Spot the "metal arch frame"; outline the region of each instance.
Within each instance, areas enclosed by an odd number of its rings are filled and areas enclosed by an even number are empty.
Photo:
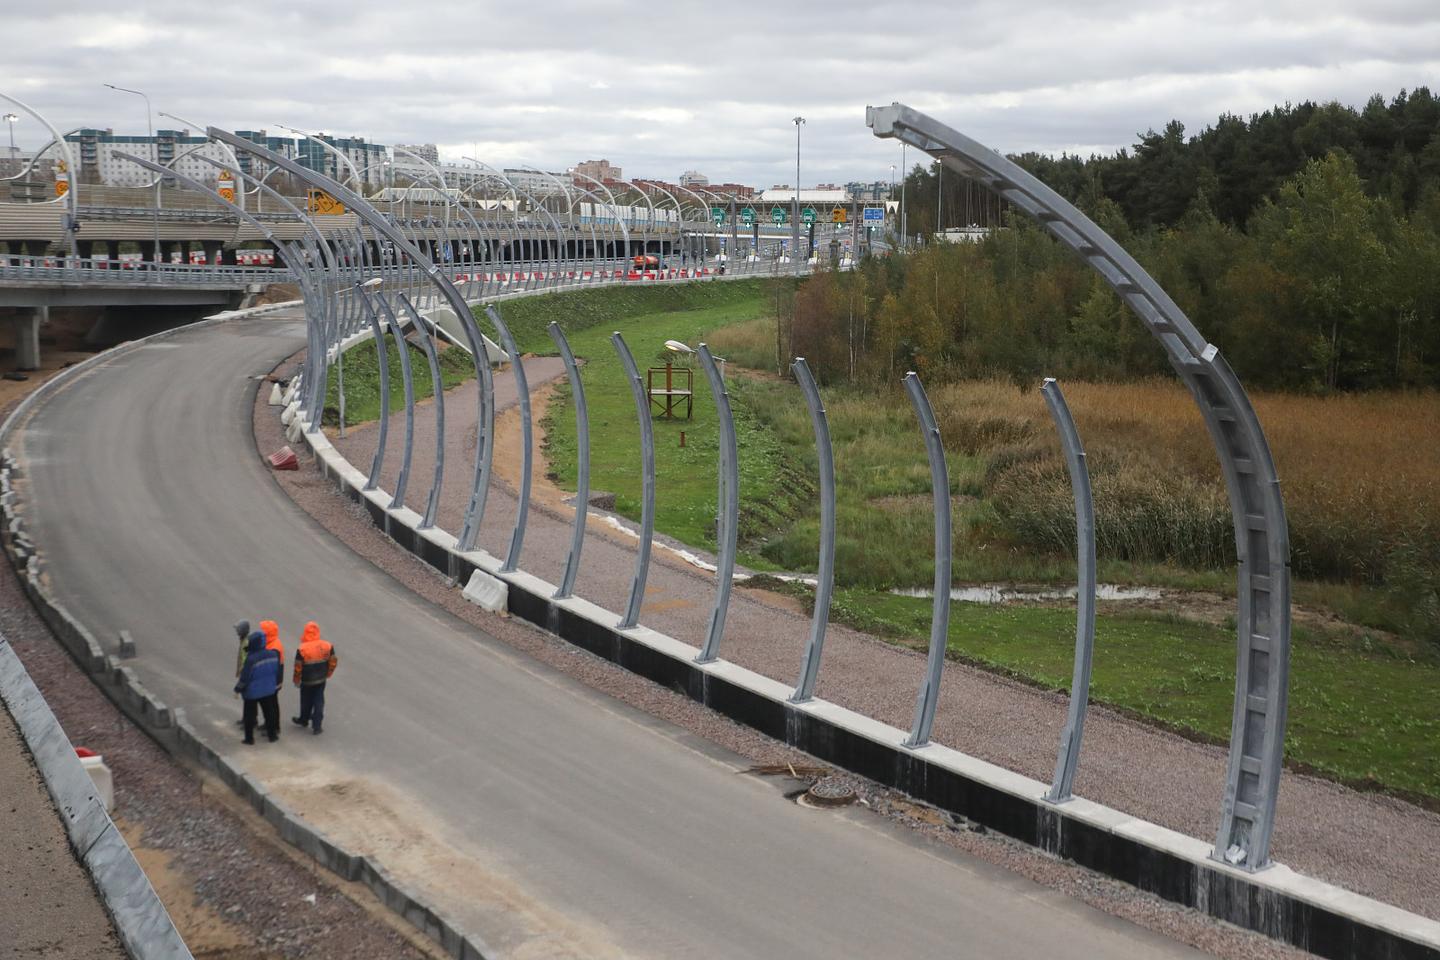
[[[499,333],[502,346],[509,355],[516,386],[521,419],[522,468],[516,517],[507,554],[501,569],[503,573],[517,570],[523,544],[528,514],[533,471],[533,429],[530,396],[527,379],[515,339],[502,318],[497,307],[493,304],[486,307],[485,312]]]
[[[330,192],[349,207],[376,232],[392,242],[398,251],[410,257],[440,290],[449,305],[461,320],[462,327],[471,343],[472,354],[478,356],[484,353],[483,343],[478,342],[478,330],[468,306],[451,280],[429,258],[424,258],[416,247],[366,200],[336,182],[268,149],[211,127],[207,132],[279,166],[306,182]],[[482,495],[478,493],[472,494],[472,503],[463,522],[467,526],[471,523],[474,501]],[[477,472],[474,485],[488,484],[490,474]],[[489,354],[483,354],[487,363]]]
[[[695,190],[677,184],[677,189],[689,194],[699,203],[700,213],[699,223],[703,225],[713,224],[709,217],[711,204],[706,202]],[[697,252],[702,262],[705,258],[704,254],[705,242],[702,238],[701,250]]]
[[[78,182],[79,170],[75,163],[73,154],[68,143],[56,128],[44,116],[24,102],[0,91],[0,98],[14,105],[35,119],[49,130],[64,158],[68,171],[73,179],[64,196],[48,202],[64,202],[67,209],[66,233],[69,240],[70,256],[79,259],[78,242],[76,230],[80,222],[78,211]]]
[[[570,546],[560,584],[553,599],[566,599],[572,596],[581,558],[588,514],[589,496],[589,422],[584,389],[579,370],[567,338],[558,323],[552,321],[547,328],[564,361],[575,407],[577,438],[577,478],[574,522]]]
[[[356,283],[356,294],[365,309],[365,313],[377,351],[380,385],[380,412],[377,430],[377,445],[368,476],[362,490],[368,492],[378,488],[388,443],[388,423],[390,411],[388,350],[383,327],[379,319],[378,311],[362,283]]]
[[[642,471],[642,515],[640,539],[633,578],[625,613],[617,625],[617,629],[626,630],[637,626],[646,586],[653,536],[655,489],[655,453],[652,424],[649,412],[649,401],[635,360],[619,331],[612,333],[611,341],[630,382],[638,419],[641,437]]]
[[[434,333],[422,319],[408,295],[402,292],[397,295],[397,299],[410,318],[412,324],[420,335],[421,345],[426,355],[432,379],[432,396],[434,403],[436,427],[435,465],[432,478],[432,483],[425,510],[417,530],[426,530],[434,527],[443,483],[445,443],[444,390]]]
[[[305,268],[306,258],[300,255],[300,243],[280,241],[268,226],[239,205],[221,197],[217,190],[162,165],[122,152],[115,152],[118,157],[155,172],[166,173],[193,190],[209,196],[236,213],[238,217],[253,224],[289,263],[293,258],[282,251],[293,251],[294,273],[304,287],[314,293],[317,304],[313,307],[306,297],[307,321],[319,310],[319,317],[313,322],[307,322],[307,354],[302,384],[313,395],[312,382],[318,378],[316,363],[324,364],[322,339],[330,302],[322,283],[311,276],[312,270]],[[330,252],[323,236],[311,220],[292,207],[308,229],[301,237],[317,268],[323,258],[330,267]],[[203,157],[205,161],[222,169],[229,169],[213,158]],[[242,185],[246,175],[237,166],[233,171]],[[304,405],[305,394],[301,393],[302,406],[310,411],[314,405]],[[312,231],[319,242],[311,239]],[[283,203],[289,203],[277,194]]]
[[[917,374],[911,370],[902,379],[920,425],[930,469],[935,516],[934,531],[935,566],[931,629],[926,673],[919,687],[911,731],[903,746],[911,748],[923,747],[929,742],[937,706],[948,638],[951,580],[951,511],[947,464],[933,410]]]
[[[836,530],[836,496],[833,451],[826,412],[815,381],[804,358],[799,356],[792,363],[792,370],[805,398],[812,422],[819,464],[821,523],[815,597],[810,634],[803,654],[800,675],[790,701],[797,703],[805,702],[813,698],[822,656],[833,592]]]
[[[732,590],[738,525],[738,456],[736,436],[730,402],[724,381],[706,344],[700,343],[697,352],[710,387],[720,425],[721,434],[718,446],[719,510],[717,581],[717,592],[705,639],[695,663],[710,663],[717,658],[724,629]]]
[[[461,323],[470,339],[472,329],[475,335],[470,347],[478,378],[480,399],[478,409],[476,454],[473,469],[474,481],[457,542],[458,548],[465,552],[473,549],[483,517],[487,501],[492,467],[495,407],[493,374],[485,338],[468,308]],[[484,230],[463,203],[457,203],[457,209],[464,218],[468,219],[476,232],[473,246],[486,238]],[[517,355],[511,350],[512,362],[518,362]],[[525,402],[528,408],[528,391]],[[474,352],[478,342],[478,352]]]
[[[1086,456],[1072,415],[1056,379],[1046,378],[1041,388],[1052,418],[1056,425],[1065,456],[1075,504],[1077,540],[1077,615],[1075,648],[1067,720],[1062,730],[1053,780],[1045,799],[1057,803],[1070,799],[1082,745],[1090,687],[1095,633],[1096,554],[1094,508]]]
[[[301,134],[304,138],[319,144],[327,152],[331,153],[350,170],[352,178],[360,190],[364,190],[364,181],[359,175],[356,165],[345,153],[324,140],[321,136],[307,132],[302,129],[276,123],[276,126],[294,133]]]
[[[29,161],[19,173],[4,177],[0,177],[0,182],[6,182],[22,178],[36,167],[41,157],[53,146],[57,145],[57,139],[53,138],[33,154]],[[40,201],[35,205],[39,205],[62,202],[62,197],[54,197],[44,201]],[[68,129],[62,136],[65,139],[86,127]]]
[[[307,349],[306,374],[301,380],[307,394],[302,394],[302,408],[313,414],[321,412],[328,373],[328,332],[331,318],[338,306],[327,293],[324,281],[317,284],[320,315],[314,330],[314,340]],[[301,238],[309,241],[306,249],[316,260],[315,267],[323,259],[330,274],[339,276],[330,241],[311,218],[288,198],[263,182],[264,178],[257,179],[241,170],[237,161],[233,168],[213,158],[200,155],[200,160],[219,169],[230,170],[242,185],[248,179],[256,184],[256,190],[273,198],[302,222],[307,229]],[[211,193],[223,203],[258,225],[259,221],[239,206],[219,197],[218,191],[206,187],[206,193]],[[312,420],[312,433],[319,430],[320,418],[317,414]],[[262,230],[270,241],[278,246],[272,232],[262,226]],[[183,181],[189,179],[173,170],[169,175]],[[133,162],[140,162],[137,158],[121,155]],[[307,300],[307,316],[311,309]]]
[[[683,246],[684,218],[683,209],[677,197],[670,193],[666,188],[655,181],[644,180],[635,182],[660,191],[674,205],[676,212],[676,242]]]
[[[515,257],[518,256],[520,244],[518,226],[518,216],[513,216],[509,226],[507,239],[503,215],[503,200],[498,200],[496,209],[497,245],[491,268],[492,280],[498,291],[500,282],[494,275],[496,265],[504,266],[505,262],[503,255],[504,245],[508,244],[512,251],[511,264],[516,263]],[[473,198],[473,191],[481,187],[488,187],[488,183],[498,178],[492,173],[487,173],[483,176],[477,175],[474,181],[468,187],[461,188],[461,196]],[[518,215],[518,198],[512,185],[500,178],[506,184],[510,192]],[[465,157],[487,170],[492,169],[481,161]],[[510,281],[511,269],[506,268],[506,286]]]
[[[624,242],[625,252],[620,259],[623,262],[629,259],[631,242],[628,228],[620,214],[619,206],[613,193],[604,182],[584,174],[577,172],[570,174],[595,184],[604,191],[609,200],[609,204],[615,223],[619,228]]]
[[[656,232],[656,225],[655,206],[653,201],[645,190],[638,186],[635,182],[627,180],[620,180],[616,182],[622,183],[636,192],[639,197],[644,200],[649,210],[648,231],[652,234]],[[634,209],[627,204],[627,209]]]
[[[509,189],[514,207],[511,218],[511,231],[513,239],[511,264],[522,264],[528,261],[519,258],[525,250],[525,241],[521,233],[519,218],[519,200],[522,193],[535,205],[535,198],[520,188],[501,171],[489,164],[476,158],[467,156],[463,158],[469,160],[488,173],[486,179],[497,179]],[[507,277],[507,288],[513,280],[514,269],[507,271],[511,276]],[[535,282],[532,271],[527,271],[532,275],[528,282],[533,290]]]
[[[577,233],[574,212],[574,203],[571,199],[570,188],[574,187],[584,195],[588,196],[589,192],[577,187],[572,183],[568,187],[556,176],[522,159],[522,169],[528,170],[540,174],[555,183],[563,193],[566,203],[566,215],[569,220],[572,233]],[[588,225],[592,241],[592,261],[598,269],[598,239],[593,218]],[[577,256],[575,260],[577,270],[581,258]]]
[[[376,297],[375,301],[385,313],[387,324],[396,343],[401,366],[405,414],[405,428],[403,440],[401,466],[387,511],[404,507],[404,496],[407,490],[409,473],[412,461],[415,411],[415,393],[411,360],[408,351],[408,342],[404,337],[402,328],[393,310],[383,297]]]
[[[171,119],[198,129],[203,129],[203,125],[182,117],[162,111],[157,111],[157,115]],[[235,166],[239,168],[239,159],[233,148],[227,144],[211,140],[227,152]],[[244,208],[244,192],[242,188],[236,195],[240,201],[239,206]],[[172,159],[172,163],[179,158]]]
[[[1237,557],[1237,669],[1228,763],[1213,858],[1253,871],[1268,865],[1282,767],[1287,708],[1291,621],[1288,529],[1279,482],[1266,438],[1244,389],[1216,346],[1209,344],[1169,296],[1117,242],[1066,201],[999,153],[911,108],[897,103],[884,107],[867,107],[867,122],[877,137],[896,137],[944,161],[953,170],[978,181],[1039,222],[1095,269],[1132,309],[1164,348],[1174,369],[1189,388],[1210,432],[1224,475],[1232,511]]]

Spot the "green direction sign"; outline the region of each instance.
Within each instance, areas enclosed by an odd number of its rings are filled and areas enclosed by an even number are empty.
[[[746,206],[740,210],[740,219],[743,224],[747,226],[753,225],[756,217],[756,212],[754,208],[750,206]]]
[[[812,207],[808,206],[801,211],[801,217],[804,223],[808,225],[813,225],[817,218],[816,210]]]
[[[715,224],[719,225],[724,223],[726,218],[726,213],[724,208],[719,206],[711,206],[710,211],[711,217]]]
[[[784,207],[778,206],[774,206],[771,211],[772,221],[777,225],[784,225],[787,221],[787,213]]]

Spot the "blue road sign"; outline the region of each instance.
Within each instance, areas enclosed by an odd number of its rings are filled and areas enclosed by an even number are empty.
[[[865,207],[863,210],[863,222],[884,221],[884,212],[883,208],[877,207]]]

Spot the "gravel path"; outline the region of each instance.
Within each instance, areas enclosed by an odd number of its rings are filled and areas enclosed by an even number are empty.
[[[0,942],[7,956],[32,956],[66,960],[124,960],[126,955],[85,867],[72,854],[62,822],[21,735],[9,712],[0,708],[0,815],[4,821],[0,834]]]
[[[321,872],[278,839],[273,828],[242,805],[227,787],[180,764],[122,714],[60,646],[28,601],[9,562],[0,568],[0,627],[72,741],[101,753],[114,774],[117,822],[194,955],[211,960],[378,957],[417,960],[445,956],[377,902],[368,890]],[[65,863],[78,870],[85,890],[94,895],[87,876],[71,857],[58,821],[49,826],[22,815],[24,771],[13,777],[6,731],[14,729],[8,714],[0,710],[0,956],[75,957],[125,957],[117,941],[108,953],[105,938],[80,902],[60,921],[48,899],[65,885]],[[51,940],[38,940],[24,930],[29,918],[42,919]]]
[[[1291,868],[1439,920],[1440,900],[1432,878],[1440,874],[1440,815],[1388,797],[1357,792],[1329,781],[1288,772],[1282,781],[1272,855]],[[1147,726],[1105,709],[1091,707],[1075,793],[1192,836],[1210,839],[1218,821],[1226,751]],[[935,741],[1048,783],[1069,698],[954,662],[947,664],[934,729]],[[903,729],[909,727],[917,685],[924,671],[924,655],[833,624],[828,633],[817,695]],[[730,607],[721,657],[775,679],[794,684],[809,620],[794,604],[764,591],[737,589]],[[698,647],[702,641],[715,595],[714,576],[676,558],[670,551],[656,550],[640,622]],[[633,567],[634,538],[614,531],[592,512],[575,593],[614,611],[623,609]],[[457,532],[467,497],[475,427],[473,396],[466,385],[446,396],[447,471],[438,525]],[[572,513],[533,499],[521,568],[554,583],[559,582],[569,543]],[[434,418],[427,403],[418,413],[409,502],[423,507],[433,470]],[[498,483],[491,492],[479,544],[499,556],[508,544],[517,502],[511,490]],[[373,424],[351,430],[337,446],[353,464],[370,464],[377,432]],[[514,404],[513,377],[506,370],[497,375],[497,404]],[[542,360],[526,360],[532,391],[543,387]],[[392,490],[399,457],[388,454],[382,487]],[[398,450],[403,421],[392,417],[391,450]],[[502,433],[496,447],[518,444],[518,429]]]
[[[329,482],[308,468],[273,475],[300,507],[340,540],[424,598],[507,643],[593,687],[755,761],[767,765],[814,765],[811,757],[720,716],[698,704],[519,621],[488,614],[466,601],[430,568],[383,536],[360,508],[337,494]],[[1226,958],[1286,958],[1306,955],[1258,936],[1214,921],[1004,838],[909,801],[905,796],[849,774],[839,775],[872,810],[904,823],[931,838],[1008,869],[1143,926]],[[496,488],[490,498],[497,507],[486,523],[483,541],[494,549],[508,541],[515,500]],[[586,538],[586,566],[619,565],[628,579],[631,560],[622,542],[603,544],[599,534]],[[269,453],[284,442],[275,411],[262,401],[255,409],[254,423],[258,452]],[[551,517],[538,517],[532,508],[532,522],[544,531],[535,543],[568,541],[568,527]],[[427,494],[430,466],[419,467],[423,444],[417,438],[415,480],[422,480],[416,498],[422,503]],[[350,430],[343,444],[352,451],[363,450],[373,426]],[[447,420],[458,419],[464,403],[458,400],[447,405]],[[546,547],[527,545],[526,557],[543,558]],[[447,483],[448,496],[458,497],[462,482]],[[762,606],[760,616],[775,616],[774,606]],[[666,575],[687,575],[677,567]],[[513,404],[513,385],[507,393]]]

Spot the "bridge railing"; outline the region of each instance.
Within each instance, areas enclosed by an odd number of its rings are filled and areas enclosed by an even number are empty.
[[[274,283],[287,281],[292,273],[284,266],[270,267],[176,264],[102,258],[80,258],[61,256],[24,256],[0,254],[0,283],[135,285],[181,286],[242,286],[253,283]]]

